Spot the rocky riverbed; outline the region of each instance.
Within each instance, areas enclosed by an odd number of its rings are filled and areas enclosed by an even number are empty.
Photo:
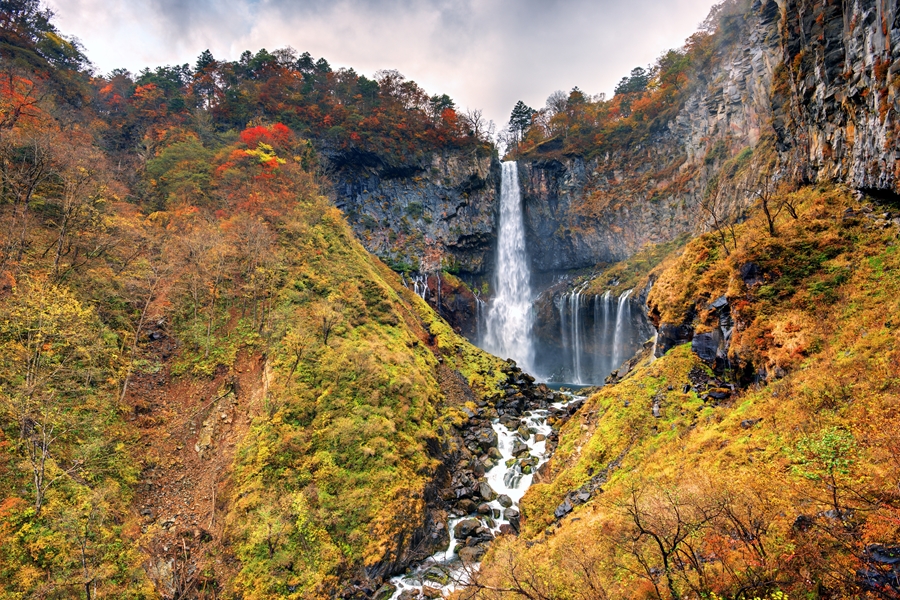
[[[510,362],[505,369],[507,384],[501,396],[478,403],[476,411],[465,407],[467,421],[453,434],[451,442],[458,447],[456,467],[440,495],[447,508],[448,522],[445,529],[449,536],[447,546],[411,568],[407,573],[393,578],[374,594],[373,598],[406,600],[443,597],[467,581],[493,540],[502,535],[517,535],[523,518],[518,505],[538,470],[550,457],[556,446],[559,427],[583,404],[583,398],[552,391],[544,385],[535,385],[532,378]]]

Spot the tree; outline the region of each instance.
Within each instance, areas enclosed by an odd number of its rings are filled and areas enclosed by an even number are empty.
[[[758,167],[759,179],[756,187],[751,192],[758,200],[766,220],[769,236],[777,237],[776,221],[782,210],[786,209],[793,219],[798,218],[795,198],[790,193],[789,186],[783,182],[779,182],[775,172],[776,166],[774,160]]]
[[[704,577],[704,563],[697,548],[704,532],[718,515],[718,507],[702,498],[702,494],[694,494],[679,488],[648,488],[633,486],[627,498],[618,504],[618,508],[630,521],[627,541],[623,544],[638,565],[637,569],[624,568],[651,582],[659,599],[663,598],[656,576],[660,573],[665,580],[668,593],[673,600],[682,598],[676,582],[676,576],[689,565],[700,580],[700,593],[709,591],[702,581]]]
[[[852,433],[844,428],[832,427],[814,435],[803,436],[797,443],[792,455],[794,462],[794,472],[812,481],[824,483],[836,518],[843,519],[846,515],[840,500],[841,490],[846,490],[851,482],[851,477],[858,452],[858,446]]]
[[[0,182],[4,196],[3,200],[12,199],[13,208],[12,215],[8,223],[5,241],[0,258],[0,268],[11,261],[20,261],[28,242],[28,228],[30,219],[29,206],[36,191],[53,176],[53,160],[54,136],[44,130],[33,132],[13,132],[0,138]]]
[[[548,97],[546,103],[546,107],[551,117],[564,112],[567,110],[569,94],[567,94],[561,90],[557,90]]]
[[[20,440],[32,478],[35,514],[40,513],[47,492],[57,481],[83,468],[83,461],[72,455],[66,456],[57,448],[64,448],[77,428],[87,406],[86,400],[96,379],[103,378],[98,368],[106,358],[106,350],[96,331],[97,326],[93,310],[85,307],[66,289],[46,282],[24,280],[0,306],[0,408],[20,424]]]
[[[432,124],[437,125],[440,121],[441,117],[446,109],[455,109],[455,104],[451,98],[446,94],[434,95],[429,98],[429,111]]]
[[[526,105],[520,99],[514,107],[511,113],[509,122],[510,130],[513,134],[517,145],[523,139],[524,135],[531,126],[533,117],[536,111],[530,107]]]
[[[641,67],[635,67],[627,77],[623,77],[617,85],[614,91],[616,95],[622,94],[639,93],[646,91],[650,80],[650,75],[648,71]]]
[[[726,255],[730,255],[731,251],[737,249],[737,239],[735,229],[735,206],[727,201],[721,174],[718,174],[711,179],[699,204],[700,209],[708,218],[706,225],[714,231]]]
[[[53,203],[56,207],[55,223],[57,234],[53,271],[54,280],[60,279],[62,259],[72,251],[72,239],[93,224],[97,211],[96,206],[102,202],[102,196],[105,186],[102,179],[105,160],[104,156],[92,146],[80,143],[68,136],[69,143],[63,145],[56,150],[56,178],[58,185]]]
[[[338,302],[329,300],[319,306],[317,315],[320,319],[320,332],[322,339],[322,344],[328,346],[328,340],[334,328],[342,320],[342,305]]]
[[[217,307],[223,287],[230,274],[230,264],[234,255],[234,249],[227,241],[221,230],[213,223],[201,223],[196,223],[189,233],[181,238],[185,261],[183,265],[183,273],[192,304],[193,325],[198,328],[200,311],[206,311],[204,339],[204,359],[209,356],[211,345],[213,329],[218,312]],[[199,331],[195,331],[195,335],[199,335]]]
[[[494,136],[495,130],[495,126],[494,122],[485,118],[482,109],[467,109],[461,118],[471,132],[472,137],[481,142],[490,142]]]

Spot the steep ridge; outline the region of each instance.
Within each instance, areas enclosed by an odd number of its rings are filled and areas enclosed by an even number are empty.
[[[878,0],[849,3],[752,1],[725,3],[708,23],[709,33],[697,33],[680,52],[664,54],[651,73],[649,88],[642,92],[619,93],[610,101],[587,102],[597,117],[578,117],[578,104],[566,109],[574,115],[561,134],[559,125],[535,126],[522,148],[522,180],[526,198],[528,228],[535,267],[541,271],[579,268],[626,259],[648,243],[661,243],[711,224],[710,197],[720,196],[712,211],[733,217],[755,201],[756,180],[728,181],[727,173],[743,162],[753,161],[758,175],[794,181],[842,181],[858,189],[881,190],[890,195],[898,193],[896,139],[900,61],[900,24],[895,3]],[[585,103],[582,95],[569,100]]]

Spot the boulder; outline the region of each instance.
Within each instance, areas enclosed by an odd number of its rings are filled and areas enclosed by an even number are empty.
[[[423,586],[422,590],[422,594],[425,598],[432,599],[443,598],[443,593],[441,589],[429,586]]]
[[[498,497],[498,501],[500,505],[504,508],[508,508],[512,506],[513,502],[508,495],[503,494]]]
[[[476,532],[482,525],[478,519],[466,519],[456,524],[454,528],[454,537],[459,540],[464,540]]]
[[[489,502],[494,500],[497,496],[496,492],[493,490],[487,482],[482,482],[478,484],[478,493],[485,501]]]
[[[513,507],[504,509],[503,516],[515,530],[517,533],[520,528],[520,514],[519,510]]]
[[[563,503],[558,506],[554,512],[555,518],[560,519],[570,513],[573,509],[572,505],[567,498]]]
[[[457,503],[457,508],[463,512],[469,514],[475,512],[476,508],[475,502],[468,498],[464,498]]]
[[[485,428],[478,431],[475,436],[475,443],[483,449],[483,451],[487,452],[489,448],[496,447],[498,442],[497,433],[491,428]]]
[[[747,286],[751,286],[763,281],[762,271],[758,265],[751,262],[742,264],[739,269],[741,278]]]
[[[718,355],[721,341],[721,333],[717,330],[714,331],[695,335],[691,343],[691,349],[700,359],[709,364],[714,364]]]
[[[491,507],[488,503],[483,503],[477,506],[477,512],[482,515],[492,515],[493,511]]]
[[[661,324],[659,328],[655,357],[659,358],[672,348],[679,345],[690,342],[693,336],[693,328],[687,325]]]
[[[504,523],[499,527],[499,531],[501,535],[517,535],[518,533],[516,529],[510,524]]]
[[[447,585],[450,581],[450,574],[448,570],[442,566],[436,565],[426,570],[422,577],[424,581],[435,583],[441,586]]]
[[[752,419],[743,420],[740,424],[741,428],[745,429],[749,429],[753,427],[762,421],[761,417],[760,418]]]
[[[515,440],[513,443],[512,452],[513,456],[517,457],[523,454],[527,454],[530,450],[526,444],[519,440]]]

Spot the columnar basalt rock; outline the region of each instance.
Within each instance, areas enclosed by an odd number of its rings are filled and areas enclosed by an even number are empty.
[[[815,0],[786,0],[784,4],[780,22],[784,68],[776,85],[776,99],[783,103],[777,107],[776,129],[782,144],[792,150],[797,165],[803,165],[811,179],[837,179],[859,189],[899,191],[900,155],[897,150],[897,141],[900,137],[900,121],[897,114],[900,102],[900,11],[893,0],[863,0],[837,4]]]
[[[763,140],[773,141],[779,160],[775,178],[838,180],[860,189],[898,192],[900,120],[897,116],[900,82],[900,14],[891,0],[864,0],[839,5],[821,0],[753,0],[746,14],[720,31],[711,69],[698,74],[680,110],[668,122],[653,124],[644,140],[609,146],[594,156],[560,155],[561,142],[552,139],[519,159],[520,179],[525,201],[528,244],[535,271],[546,272],[578,268],[626,259],[647,243],[660,243],[707,226],[708,217],[699,205],[725,163]],[[464,273],[485,274],[493,268],[500,163],[484,148],[474,153],[450,150],[396,166],[371,153],[326,153],[338,202],[366,247],[392,264],[426,269],[450,265]],[[749,184],[728,194],[726,212],[734,214],[755,200]]]
[[[750,15],[718,50],[718,68],[703,74],[673,120],[650,129],[649,138],[636,144],[611,148],[601,155],[587,159],[577,156],[554,157],[553,143],[542,145],[520,162],[530,246],[535,268],[540,271],[581,268],[604,262],[615,262],[628,258],[646,244],[667,242],[680,234],[703,228],[707,218],[698,207],[711,179],[718,173],[725,159],[757,144],[764,133],[771,131],[772,109],[770,98],[774,73],[781,60],[778,7],[774,1],[757,2]],[[750,199],[738,196],[729,200],[737,205]]]
[[[325,153],[334,187],[337,206],[344,211],[356,234],[367,249],[395,267],[430,272],[448,268],[466,273],[483,273],[489,268],[495,236],[495,205],[499,180],[499,163],[488,148],[480,148],[476,151],[444,151],[398,165],[390,164],[375,154],[358,152]]]

